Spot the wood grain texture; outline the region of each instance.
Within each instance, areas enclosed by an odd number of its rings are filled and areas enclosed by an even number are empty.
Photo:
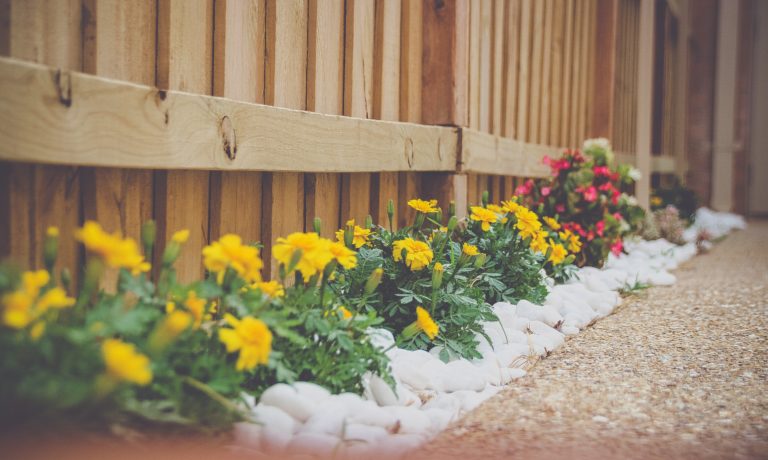
[[[422,85],[422,123],[463,126],[468,124],[468,82],[470,16],[469,3],[465,0],[452,0],[444,2],[426,2],[423,11],[423,52]],[[487,54],[487,65],[490,65],[491,38],[488,34]],[[491,21],[490,10],[487,10],[487,20]]]
[[[493,1],[488,1],[480,2],[480,35],[479,86],[479,118],[478,129],[484,132],[490,132],[491,128],[491,122],[492,74],[493,28]]]
[[[401,26],[400,87],[400,119],[407,122],[421,123],[422,117],[422,99],[421,92],[423,41],[423,2],[419,0],[403,0],[401,15],[402,22]],[[412,221],[415,215],[415,211],[407,205],[407,200],[419,195],[420,184],[418,175],[414,173],[400,172],[398,176],[398,191],[396,203],[397,218],[393,224],[397,226],[403,226]]]
[[[635,194],[641,207],[648,209],[650,197],[651,156],[651,147],[652,91],[653,65],[653,49],[654,11],[655,5],[653,0],[641,0],[638,25],[638,38],[639,42],[638,61],[636,67],[638,69],[636,130],[637,134],[636,157],[636,166],[642,174],[642,178],[635,183]]]
[[[49,67],[0,57],[0,118],[0,132],[5,142],[0,147],[0,159],[17,161],[133,168],[334,172],[357,171],[448,171],[454,169],[457,137],[455,128],[426,126],[409,123],[368,120],[290,110],[200,95],[169,91],[77,73],[65,73],[63,78],[71,84],[73,103],[67,108],[60,102],[57,88],[52,78],[57,73]],[[229,140],[231,159],[226,155],[222,129]]]
[[[574,56],[573,52],[574,12],[574,0],[566,0],[565,30],[563,76],[564,85],[561,100],[562,101],[560,113],[561,113],[560,130],[560,144],[570,147],[574,147],[570,142],[569,132],[569,128],[573,107],[571,101],[571,96],[574,90],[573,81],[573,67]]]
[[[157,87],[210,95],[212,88],[213,50],[213,3],[207,0],[161,0],[158,6],[158,32]],[[190,249],[182,252],[175,265],[178,279],[183,282],[190,282],[199,278],[203,271],[200,249],[208,243],[209,175],[208,171],[179,171],[172,170],[155,173],[155,216],[158,232],[156,263],[160,263],[165,242],[169,240],[174,232],[183,229],[190,229],[190,236],[186,246]]]
[[[531,88],[530,83],[530,79],[531,71],[530,67],[531,57],[531,39],[532,9],[532,4],[531,0],[521,0],[520,17],[520,36],[518,57],[519,61],[517,101],[516,132],[515,138],[523,141],[528,139],[528,128],[529,106]]]
[[[517,176],[526,177],[546,177],[549,173],[549,168],[541,162],[545,155],[556,156],[560,148],[522,142],[465,128],[462,132],[461,156],[462,160],[460,167],[461,172],[472,173]],[[472,175],[470,173],[470,190]]]
[[[263,103],[264,97],[266,6],[264,0],[216,0],[214,6],[214,52],[213,87],[214,95],[249,102]],[[233,172],[215,171],[210,173],[209,224],[210,241],[229,233],[240,235],[244,241],[257,242],[261,240],[262,202],[262,174],[257,172]]]
[[[375,18],[374,59],[374,101],[373,108],[374,118],[384,120],[398,120],[400,116],[400,68],[402,1],[398,0],[383,0],[376,3]],[[373,174],[371,180],[371,195],[370,212],[375,222],[387,222],[387,204],[390,199],[397,201],[399,173],[387,172]]]
[[[544,52],[544,18],[545,0],[533,1],[532,42],[532,49],[530,57],[530,95],[527,109],[528,121],[527,133],[524,140],[537,143],[540,142],[539,137],[540,114],[543,103],[542,94],[542,67],[544,59],[544,55],[549,53]]]
[[[519,53],[520,29],[520,4],[519,0],[510,0],[507,5],[505,27],[505,34],[507,57],[506,55],[504,74],[506,79],[505,83],[504,118],[504,129],[502,134],[506,137],[515,137],[517,133],[516,129],[518,94]]]
[[[328,114],[341,114],[343,110],[344,7],[344,0],[321,1],[309,0],[308,25],[307,110]],[[315,216],[322,220],[321,232],[324,237],[331,237],[336,229],[340,227],[341,183],[341,174],[316,173],[304,175],[305,199],[305,228],[312,228]]]
[[[43,267],[43,244],[46,227],[57,226],[61,234],[56,270],[67,267],[73,275],[73,282],[77,283],[80,248],[74,237],[74,233],[80,222],[79,168],[55,166],[36,166],[1,164],[3,184],[0,188],[4,203],[0,207],[0,237],[8,247],[0,249],[0,258],[9,256],[26,268]],[[30,1],[8,0],[3,7],[5,17],[3,23],[4,48],[3,52],[11,56],[70,70],[78,70],[82,68],[81,2],[73,0],[61,1],[34,0]]]
[[[89,0],[84,3],[84,17],[83,70],[88,73],[148,85],[155,85],[155,73],[157,9],[154,3],[122,2],[115,0]],[[151,170],[124,170],[113,168],[87,168],[82,175],[83,209],[84,218],[99,221],[108,231],[119,231],[124,235],[138,240],[142,223],[153,217],[153,179]],[[103,278],[102,287],[112,289],[116,280],[116,273],[110,272]]]
[[[562,101],[563,87],[566,83],[563,77],[564,61],[564,47],[565,9],[566,5],[565,0],[553,0],[554,17],[553,20],[553,32],[551,53],[552,65],[551,77],[549,89],[550,99],[550,118],[549,135],[545,142],[549,145],[563,145],[560,136],[560,131],[561,121],[564,116],[562,109]]]
[[[344,91],[344,115],[362,118],[373,118],[373,89],[375,6],[374,0],[347,0],[346,5],[345,66]],[[344,174],[342,178],[341,207],[341,220],[354,219],[358,222],[362,222],[370,212],[371,190],[371,175],[366,173]]]
[[[506,19],[505,0],[494,0],[493,23],[493,42],[492,65],[492,87],[491,110],[491,133],[498,135],[503,135],[504,125],[505,78],[504,74],[506,54],[505,43],[506,31],[504,27]]]
[[[597,15],[596,22],[602,26],[596,29],[595,46],[594,50],[595,62],[593,85],[591,89],[593,111],[591,136],[611,138],[613,131],[613,116],[616,75],[616,47],[618,12],[618,0],[597,0]]]
[[[475,1],[470,3],[469,40],[469,67],[468,98],[468,126],[473,129],[480,129],[480,90],[481,34],[481,2]]]

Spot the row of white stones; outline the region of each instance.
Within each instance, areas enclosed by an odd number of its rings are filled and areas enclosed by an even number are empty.
[[[274,385],[265,391],[257,404],[251,398],[250,407],[257,423],[238,423],[235,429],[236,449],[271,454],[295,454],[319,457],[355,458],[368,453],[398,457],[428,440],[461,416],[495,394],[512,381],[525,375],[525,370],[535,359],[560,348],[566,336],[576,334],[596,320],[610,314],[621,302],[619,290],[636,285],[672,285],[676,278],[668,271],[697,254],[694,242],[679,247],[664,240],[647,241],[633,240],[626,243],[627,254],[620,257],[610,257],[603,269],[582,268],[569,283],[558,285],[550,284],[550,292],[542,306],[523,301],[513,305],[502,301],[492,306],[500,321],[485,323],[484,328],[492,343],[479,336],[481,359],[473,360],[458,359],[445,364],[439,358],[439,346],[428,352],[391,348],[388,352],[396,385],[395,392],[377,375],[365,375],[366,392],[362,397],[351,393],[332,395],[324,388],[308,382]],[[699,210],[696,228],[717,237],[745,225],[742,218],[729,214]],[[386,350],[395,342],[390,332],[375,329],[371,334],[376,344]],[[695,241],[695,233],[688,232],[688,241]]]

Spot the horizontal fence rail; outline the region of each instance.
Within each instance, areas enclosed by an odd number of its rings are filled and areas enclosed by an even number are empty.
[[[457,128],[421,125],[346,117],[279,108],[210,96],[171,91],[74,72],[61,71],[41,65],[7,58],[0,58],[0,160],[129,168],[331,172],[426,171],[452,171],[456,168]]]

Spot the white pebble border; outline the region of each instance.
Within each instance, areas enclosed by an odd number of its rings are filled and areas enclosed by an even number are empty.
[[[685,232],[686,245],[678,246],[664,240],[632,240],[624,244],[628,254],[618,257],[610,256],[603,269],[584,267],[569,283],[556,285],[549,280],[550,291],[542,307],[522,300],[516,306],[502,301],[492,307],[501,321],[485,323],[485,330],[493,344],[479,336],[481,360],[458,359],[445,364],[438,358],[439,348],[426,352],[393,348],[387,352],[397,385],[396,393],[379,377],[368,374],[364,378],[367,388],[363,397],[349,393],[332,395],[325,389],[312,383],[277,384],[267,389],[257,404],[251,396],[249,403],[253,416],[259,423],[237,423],[234,430],[236,451],[275,455],[292,454],[311,457],[357,458],[369,454],[397,458],[427,441],[467,412],[472,410],[512,381],[525,375],[528,364],[560,347],[568,335],[574,335],[598,319],[609,315],[621,302],[619,290],[639,283],[656,286],[674,284],[677,278],[669,272],[696,254],[695,240],[699,230],[706,230],[714,239],[747,225],[740,216],[703,209],[698,209],[695,224]],[[376,344],[386,349],[394,342],[392,334],[383,330],[371,331]]]

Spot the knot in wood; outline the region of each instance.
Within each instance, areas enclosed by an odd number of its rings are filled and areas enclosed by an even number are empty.
[[[236,135],[235,130],[228,115],[221,118],[220,127],[220,132],[222,140],[223,151],[229,160],[235,160],[237,152]]]
[[[64,107],[69,108],[72,104],[72,98],[71,77],[69,72],[63,71],[61,69],[57,69],[53,77],[54,83],[59,101]]]
[[[405,139],[404,146],[404,153],[409,169],[413,167],[414,159],[414,151],[413,142],[412,138],[409,137]]]

